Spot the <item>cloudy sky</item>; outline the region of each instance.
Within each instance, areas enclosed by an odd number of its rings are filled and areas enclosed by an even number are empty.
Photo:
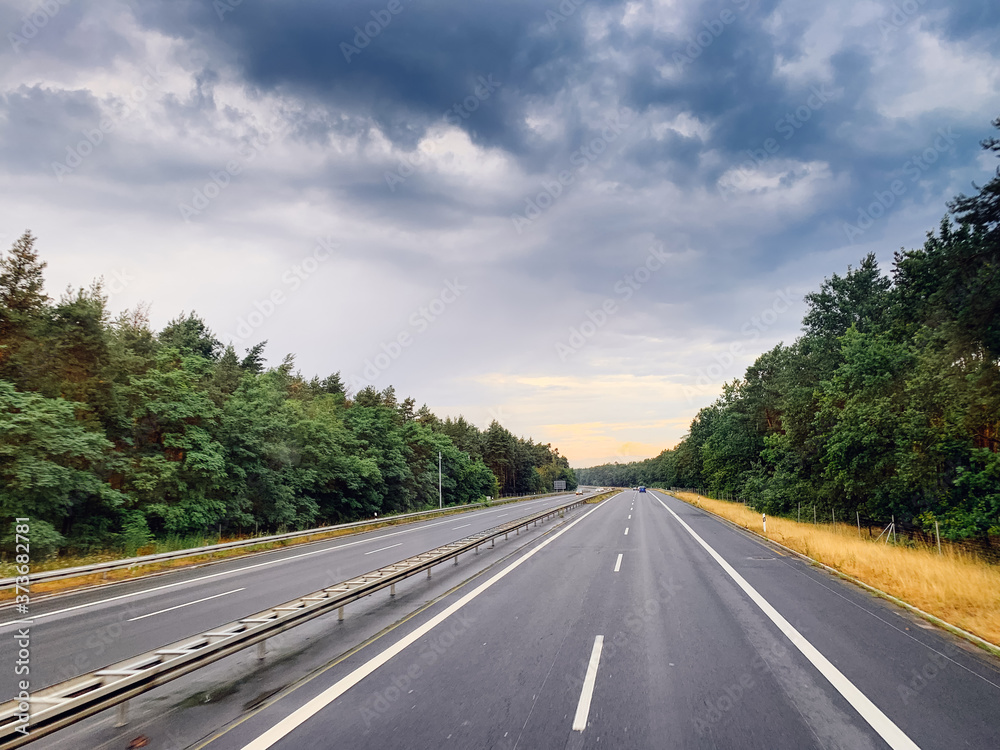
[[[193,309],[240,351],[265,338],[271,365],[291,351],[304,375],[338,372],[356,389],[370,382],[485,427],[494,417],[514,432],[557,445],[575,466],[648,457],[678,442],[694,414],[761,352],[798,334],[804,294],[873,251],[887,271],[894,249],[919,245],[941,219],[948,199],[989,178],[995,165],[978,148],[1000,110],[1000,5],[993,0],[758,0],[674,1],[267,0],[0,0],[0,243],[5,248],[28,227],[38,236],[50,296],[103,275],[114,312],[148,301],[154,327]]]

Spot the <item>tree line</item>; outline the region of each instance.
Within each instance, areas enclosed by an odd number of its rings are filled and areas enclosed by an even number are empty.
[[[872,254],[842,276],[833,275],[807,296],[801,336],[791,345],[780,345],[758,357],[741,378],[725,385],[719,399],[699,411],[683,440],[674,448],[644,461],[576,470],[581,483],[629,486],[639,483],[702,488],[711,493],[739,495],[764,512],[794,514],[799,505],[820,508],[820,514],[885,521],[893,516],[904,524],[931,533],[937,520],[943,535],[954,539],[1000,536],[1000,169],[972,196],[960,195],[948,204],[949,212],[921,248],[895,252],[891,275],[882,275]],[[1000,155],[1000,138],[987,138],[983,148]]]
[[[182,314],[155,333],[144,305],[111,318],[101,280],[66,292],[55,302],[44,293],[43,268],[32,233],[26,231],[0,259],[0,520],[6,533],[14,517],[30,515],[33,551],[135,549],[156,538],[211,533],[226,534],[299,529],[438,505],[438,453],[441,457],[443,503],[451,505],[480,501],[487,496],[543,491],[559,478],[576,487],[575,475],[557,448],[515,436],[495,421],[484,431],[460,417],[441,419],[412,398],[398,399],[392,386],[380,391],[372,386],[348,394],[339,373],[308,379],[296,370],[292,354],[275,367],[266,367],[264,341],[238,354],[232,345],[224,345],[196,313]]]

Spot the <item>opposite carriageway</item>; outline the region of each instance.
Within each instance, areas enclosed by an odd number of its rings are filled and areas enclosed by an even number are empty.
[[[0,748],[17,748],[117,704],[123,720],[128,700],[255,644],[261,657],[266,639],[337,609],[342,619],[345,605],[388,587],[392,596],[397,583],[434,567],[469,552],[477,553],[481,545],[488,543],[492,547],[497,538],[537,524],[594,500],[581,498],[483,531],[246,617],[46,688],[31,695],[29,733],[23,734],[23,707],[15,700],[0,705]]]

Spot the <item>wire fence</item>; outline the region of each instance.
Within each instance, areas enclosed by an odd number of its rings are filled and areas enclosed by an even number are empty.
[[[857,527],[861,535],[873,540],[879,539],[899,545],[933,548],[942,552],[947,551],[974,555],[995,564],[1000,564],[1000,537],[987,536],[953,540],[941,537],[939,532],[929,532],[915,525],[893,518],[870,517],[857,510],[852,512],[827,506],[823,507],[816,504],[800,504],[793,513],[768,513],[791,520],[815,524],[848,524]],[[706,493],[705,488],[688,488],[670,487],[671,492],[694,493],[706,498],[739,503],[756,510],[753,501],[737,493],[721,492],[714,495]]]

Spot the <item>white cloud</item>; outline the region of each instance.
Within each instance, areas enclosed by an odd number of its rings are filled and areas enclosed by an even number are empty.
[[[942,39],[923,28],[906,28],[906,38],[900,39],[900,54],[880,58],[874,69],[881,82],[872,92],[878,112],[885,117],[898,121],[913,120],[930,113],[945,112],[950,122],[959,119],[975,126],[995,115],[997,101],[1000,96],[1000,64],[984,50],[977,50]],[[906,75],[906,85],[900,85],[900,78]]]
[[[9,244],[28,226],[38,235],[50,293],[123,272],[132,280],[111,298],[113,309],[151,301],[155,326],[194,308],[219,332],[228,332],[275,288],[288,291],[282,275],[324,236],[343,248],[254,330],[273,362],[293,350],[304,373],[357,372],[448,279],[460,279],[470,290],[382,374],[377,384],[484,425],[502,408],[511,429],[557,445],[577,463],[643,457],[675,443],[696,411],[760,352],[795,335],[801,310],[788,313],[753,339],[742,328],[771,305],[775,289],[795,288],[797,296],[859,257],[869,245],[845,245],[838,226],[917,147],[926,147],[926,119],[940,112],[985,137],[998,91],[997,61],[989,46],[943,39],[930,15],[915,18],[886,41],[877,30],[884,3],[816,4],[786,0],[765,20],[757,4],[730,3],[739,18],[690,66],[673,66],[670,55],[719,11],[693,2],[630,2],[620,6],[581,5],[579,17],[477,66],[476,52],[514,43],[485,29],[483,43],[445,49],[450,69],[437,80],[428,59],[394,60],[395,48],[372,46],[347,69],[303,64],[285,47],[266,77],[243,58],[262,54],[248,4],[221,29],[185,26],[182,4],[171,5],[170,26],[154,29],[123,4],[79,5],[80,20],[63,39],[55,35],[0,63],[0,91],[14,108],[20,85],[43,85],[44,125],[57,135],[53,153],[24,158],[39,128],[1,108],[0,239]],[[908,241],[934,226],[949,192],[992,173],[995,160],[968,155],[969,134],[961,147],[930,171],[870,239],[887,253],[899,242],[873,241],[876,233]],[[89,93],[107,114],[129,100],[150,66],[162,72],[156,86],[81,167],[59,184],[46,169],[79,136],[70,92]],[[746,152],[768,136],[745,129],[744,120],[773,132],[768,107],[780,114],[822,81],[838,93],[775,156],[745,169]],[[496,71],[501,91],[460,124],[441,120],[441,91],[461,90],[454,68]],[[574,356],[561,361],[554,346],[609,296],[621,307]],[[573,183],[520,235],[509,218],[561,170],[573,170]],[[615,283],[635,268],[655,241],[670,253],[667,265],[627,301],[615,292]],[[619,110],[634,124],[582,169],[569,160]],[[177,209],[233,159],[243,166],[201,213],[184,223]],[[241,150],[276,119],[291,127],[249,158]],[[384,176],[407,160],[413,171],[392,191]],[[385,69],[405,82],[387,96],[375,85]],[[868,67],[856,79],[835,64],[854,55]],[[432,59],[443,53],[429,37],[420,48]],[[873,155],[898,154],[886,168]],[[744,350],[720,367],[734,343]]]

